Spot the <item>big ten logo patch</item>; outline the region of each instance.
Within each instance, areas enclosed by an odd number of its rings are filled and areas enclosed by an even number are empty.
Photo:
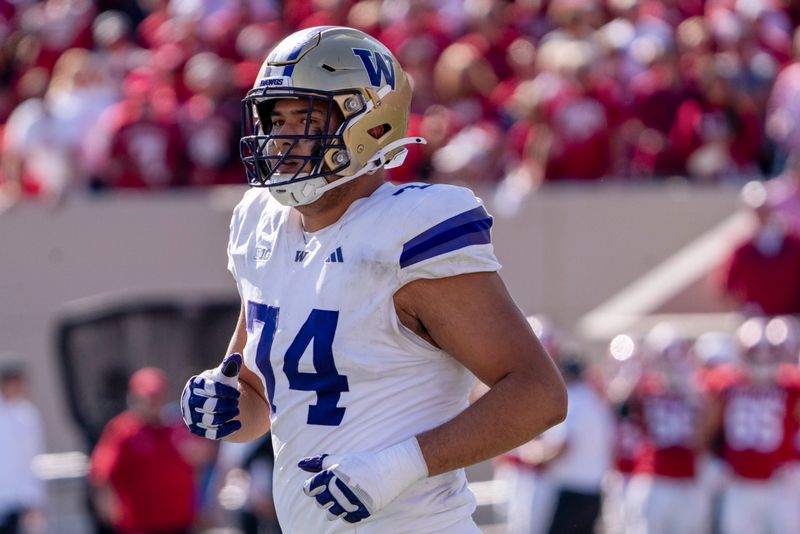
[[[270,244],[261,244],[256,247],[253,257],[254,260],[260,262],[267,261],[271,255],[272,251]]]

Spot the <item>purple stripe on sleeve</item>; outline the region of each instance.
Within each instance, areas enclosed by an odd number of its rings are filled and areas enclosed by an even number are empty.
[[[404,268],[424,260],[462,248],[473,245],[487,244],[491,242],[490,229],[493,223],[492,219],[482,206],[469,210],[444,221],[423,232],[404,244],[400,259],[400,267]]]

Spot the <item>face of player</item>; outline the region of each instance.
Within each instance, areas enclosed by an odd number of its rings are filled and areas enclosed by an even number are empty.
[[[25,397],[26,395],[26,387],[25,380],[21,377],[15,377],[0,384],[0,397],[9,403]]]
[[[757,383],[771,383],[775,378],[779,364],[776,355],[769,347],[757,346],[746,351],[745,356],[747,363],[747,369],[752,379]]]
[[[656,370],[663,378],[667,387],[671,390],[678,391],[690,391],[693,386],[692,378],[693,368],[690,361],[686,360],[677,362],[665,362],[661,365],[655,366]]]
[[[304,137],[334,133],[342,123],[337,113],[329,113],[330,106],[326,101],[303,99],[277,99],[270,113],[270,135],[275,136],[266,146],[268,156],[286,157],[278,164],[277,171],[282,174],[310,173],[313,169],[316,160],[293,159],[292,156],[317,156],[321,145],[321,139],[309,139]],[[294,138],[289,136],[299,136],[302,138]]]
[[[129,394],[128,399],[129,408],[140,416],[144,420],[149,423],[155,424],[161,421],[161,417],[162,411],[166,403],[166,399],[161,396],[146,396]]]

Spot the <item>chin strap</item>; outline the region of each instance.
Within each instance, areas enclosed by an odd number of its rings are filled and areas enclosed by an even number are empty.
[[[387,155],[391,152],[406,145],[415,144],[428,144],[423,137],[407,137],[395,141],[382,148],[358,171],[352,175],[342,177],[329,183],[322,177],[313,178],[298,184],[286,184],[282,186],[277,186],[272,192],[274,197],[282,204],[292,206],[300,206],[309,204],[317,200],[326,192],[366,174],[371,174],[383,167],[389,169],[401,166],[409,151],[404,147],[387,161]],[[365,117],[376,105],[370,98],[366,104],[366,110],[358,115],[349,125],[348,128]],[[392,91],[391,86],[385,85],[377,91],[378,102]],[[294,179],[301,177],[303,175],[296,175]],[[282,192],[277,187],[283,187]]]
[[[372,174],[380,168],[384,167],[388,169],[400,166],[404,161],[407,155],[408,151],[405,147],[397,154],[389,160],[386,160],[387,154],[400,147],[412,144],[427,144],[427,141],[421,137],[407,137],[395,141],[387,145],[376,153],[370,161],[361,169],[352,175],[340,178],[321,187],[316,188],[315,193],[320,195],[332,189],[366,174]]]

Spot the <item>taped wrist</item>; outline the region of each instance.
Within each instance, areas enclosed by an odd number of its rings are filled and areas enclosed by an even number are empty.
[[[391,472],[386,476],[382,477],[382,483],[380,487],[380,496],[375,496],[380,502],[376,503],[380,509],[393,500],[408,487],[414,483],[428,476],[428,469],[416,437],[412,437],[404,441],[375,453],[375,459],[378,465],[387,466],[392,466]]]

